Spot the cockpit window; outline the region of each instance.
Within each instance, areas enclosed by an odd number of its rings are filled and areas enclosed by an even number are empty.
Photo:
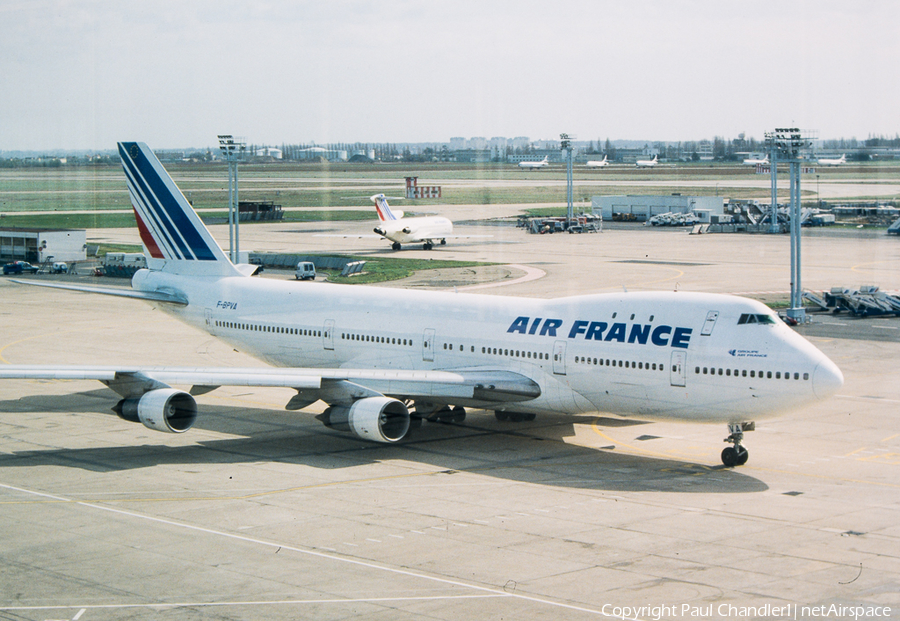
[[[747,324],[754,324],[758,323],[763,324],[774,324],[776,323],[773,317],[768,314],[753,314],[745,313],[740,316],[738,323],[738,325]]]

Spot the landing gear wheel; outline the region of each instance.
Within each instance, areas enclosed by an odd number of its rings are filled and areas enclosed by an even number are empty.
[[[721,459],[724,465],[730,468],[734,467],[738,465],[738,455],[737,450],[733,447],[726,447],[721,454]]]
[[[751,422],[747,423],[729,424],[730,435],[724,441],[734,445],[726,448],[721,452],[721,459],[724,465],[730,468],[743,465],[747,463],[749,456],[748,450],[742,446],[743,434],[745,430],[750,431],[755,428],[755,424]]]
[[[463,423],[466,417],[466,410],[462,407],[456,406],[451,409],[449,406],[445,406],[428,417],[428,420],[432,422],[451,423]]]
[[[401,244],[398,242],[394,242],[392,245],[392,249],[396,251],[401,249]]]
[[[446,239],[441,239],[440,244],[442,245],[446,245]]]
[[[426,250],[432,250],[433,248],[433,244],[430,242],[425,242],[423,245],[423,249]]]
[[[508,412],[503,411],[495,411],[495,418],[499,421],[524,422],[535,420],[536,416],[534,413]]]

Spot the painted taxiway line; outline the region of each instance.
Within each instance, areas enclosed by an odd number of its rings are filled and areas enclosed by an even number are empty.
[[[72,499],[56,494],[45,493],[16,486],[0,483],[0,489],[12,491],[65,503],[97,511],[101,511],[130,518],[227,539],[304,555],[383,572],[406,576],[445,585],[465,588],[478,592],[468,597],[507,597],[547,605],[552,607],[581,612],[604,617],[612,616],[597,609],[558,601],[543,597],[508,591],[494,587],[483,586],[449,578],[435,576],[412,570],[382,565],[376,562],[342,556],[337,554],[270,541],[185,523],[169,519]],[[77,609],[102,608],[106,605],[90,606],[80,604],[67,606],[45,606],[36,609]],[[166,603],[141,604],[141,607],[167,606]],[[0,611],[20,609],[13,607],[0,607]],[[335,599],[335,603],[353,601],[349,599]],[[136,606],[123,604],[122,608]],[[323,603],[319,601],[311,603]]]
[[[521,270],[527,273],[523,276],[512,280],[506,280],[467,286],[456,288],[459,290],[471,290],[520,284],[539,279],[545,276],[546,272],[540,269],[528,266],[517,264],[510,264],[509,267]]]

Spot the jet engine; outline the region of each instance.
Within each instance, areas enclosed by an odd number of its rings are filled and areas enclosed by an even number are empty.
[[[130,398],[119,401],[113,409],[120,418],[132,422],[139,422],[150,429],[170,433],[183,433],[192,427],[196,419],[197,413],[197,405],[195,399],[187,393],[172,388],[151,390],[137,398]]]
[[[326,426],[345,431],[351,431],[361,438],[382,443],[392,443],[401,440],[408,432],[410,425],[409,411],[405,404],[398,400],[387,397],[370,397],[356,400],[350,407],[337,405],[329,407],[320,418]]]

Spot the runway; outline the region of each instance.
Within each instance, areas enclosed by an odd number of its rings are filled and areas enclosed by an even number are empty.
[[[676,618],[723,604],[740,609],[787,606],[802,619],[804,607],[835,604],[893,608],[884,618],[900,618],[900,436],[896,428],[900,342],[870,336],[898,331],[900,319],[856,320],[822,317],[807,336],[842,368],[846,382],[838,396],[809,410],[762,422],[745,439],[751,455],[748,465],[732,470],[719,465],[725,427],[645,422],[615,418],[546,416],[529,423],[499,422],[489,412],[471,411],[462,425],[426,423],[398,446],[374,445],[323,426],[314,418],[322,403],[298,413],[282,410],[293,390],[222,388],[201,397],[198,425],[185,435],[160,434],[119,419],[109,410],[117,398],[97,382],[0,381],[0,617],[12,619],[463,619],[610,619],[627,607],[635,618]],[[669,289],[729,292],[785,291],[788,278],[786,238],[763,236],[689,236],[684,231],[612,230],[593,235],[531,236],[510,226],[488,240],[450,245],[430,255],[523,265],[540,278],[477,291],[484,294],[547,297],[614,290]],[[139,364],[259,366],[257,362],[139,302],[20,286],[0,278],[0,363]],[[813,287],[870,283],[898,289],[896,240],[825,239],[806,236],[805,280]],[[248,248],[347,243],[258,225],[241,230]],[[715,614],[711,618],[784,618],[763,615]],[[390,253],[373,239],[361,252]],[[852,323],[853,331],[840,332],[828,323]],[[292,278],[291,274],[267,271],[268,278]],[[429,256],[412,249],[403,256]]]

